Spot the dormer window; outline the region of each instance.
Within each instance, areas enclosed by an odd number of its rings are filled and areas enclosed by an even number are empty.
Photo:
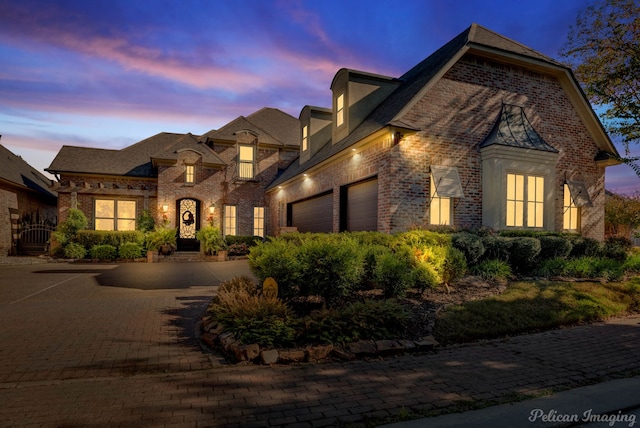
[[[254,178],[255,171],[254,170],[255,155],[255,151],[253,146],[243,145],[239,145],[238,152],[238,176],[240,179],[249,180]]]
[[[302,129],[302,151],[306,151],[308,148],[308,127],[306,124]]]
[[[193,165],[185,165],[185,184],[194,184],[195,182],[195,166]]]
[[[344,123],[344,92],[337,97],[336,102],[336,126],[339,127],[343,125]]]

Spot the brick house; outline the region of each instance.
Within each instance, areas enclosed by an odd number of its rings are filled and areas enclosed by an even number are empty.
[[[363,230],[394,232],[417,226],[438,225],[560,231],[575,231],[602,241],[604,233],[604,187],[605,167],[616,163],[617,152],[580,88],[571,70],[546,56],[473,23],[469,28],[403,75],[397,78],[348,69],[339,69],[331,85],[333,105],[330,109],[307,106],[300,112],[300,157],[267,188],[272,223],[305,231],[333,232]]]
[[[14,255],[21,249],[19,243],[22,231],[28,226],[46,225],[53,227],[56,223],[56,194],[49,190],[52,181],[25,162],[21,157],[16,155],[0,144],[0,256]],[[42,244],[46,243],[47,236],[42,238]]]
[[[619,156],[569,68],[535,51],[475,24],[398,78],[349,69],[338,70],[331,84],[332,107],[305,106],[297,119],[278,110],[266,108],[202,135],[161,133],[119,151],[64,146],[47,170],[58,175],[59,217],[63,221],[70,206],[83,209],[94,228],[118,229],[135,227],[135,218],[145,209],[179,230],[183,249],[193,248],[193,234],[210,220],[228,235],[274,235],[283,230],[330,232],[368,230],[395,232],[417,226],[440,225],[560,231],[574,231],[601,240],[604,234],[604,170]]]
[[[53,185],[59,196],[58,208],[60,221],[65,221],[69,208],[77,208],[83,211],[89,220],[89,228],[104,230],[135,230],[137,218],[146,210],[159,222],[178,229],[178,250],[197,250],[199,245],[195,238],[196,231],[210,223],[219,227],[228,235],[251,235],[264,236],[271,227],[266,216],[265,188],[298,154],[299,120],[276,109],[264,108],[246,117],[239,117],[223,127],[200,136],[189,134],[160,133],[120,150],[111,150],[66,146],[61,149],[47,170],[59,178]]]

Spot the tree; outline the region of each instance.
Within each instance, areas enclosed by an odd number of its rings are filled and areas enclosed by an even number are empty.
[[[568,60],[578,79],[582,84],[586,95],[592,103],[605,108],[601,118],[609,133],[621,137],[628,156],[630,143],[640,143],[640,0],[600,0],[579,13],[575,25],[570,28],[567,41],[559,55]],[[621,159],[632,166],[638,158]]]
[[[640,226],[640,196],[630,197],[607,192],[605,206],[605,227],[607,236],[622,236],[629,238],[632,232]]]

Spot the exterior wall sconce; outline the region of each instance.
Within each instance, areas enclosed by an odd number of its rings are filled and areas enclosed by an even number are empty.
[[[215,207],[214,203],[211,203],[208,208],[209,214],[212,215],[215,213]]]
[[[161,208],[163,213],[167,213],[169,209],[169,207],[167,203],[163,203]]]

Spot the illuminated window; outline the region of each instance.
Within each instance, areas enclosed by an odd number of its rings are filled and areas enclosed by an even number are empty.
[[[248,146],[240,145],[238,155],[238,175],[240,179],[254,179],[254,146]]]
[[[236,229],[237,225],[236,206],[230,205],[224,205],[224,235],[237,235]]]
[[[336,123],[337,127],[343,126],[344,122],[344,94],[341,94],[337,97],[336,102]]]
[[[302,129],[302,151],[306,151],[308,147],[308,126],[305,125]]]
[[[185,183],[189,184],[193,184],[195,181],[195,166],[193,165],[186,165],[185,168]]]
[[[566,183],[564,186],[563,219],[563,229],[571,231],[578,231],[579,229],[580,209],[575,203],[571,193],[570,188]]]
[[[506,218],[506,226],[513,227],[523,227],[526,223],[526,227],[537,228],[543,227],[544,207],[544,177],[538,176],[529,176],[521,174],[507,174]]]
[[[95,199],[95,230],[135,230],[136,226],[136,201],[118,200]]]
[[[264,237],[264,213],[265,215],[264,207],[254,207],[253,233],[254,236]]]
[[[436,180],[432,178],[430,181],[430,198],[429,223],[433,225],[450,225],[451,223],[452,212],[451,207],[451,197],[440,197],[438,194],[436,184]]]

